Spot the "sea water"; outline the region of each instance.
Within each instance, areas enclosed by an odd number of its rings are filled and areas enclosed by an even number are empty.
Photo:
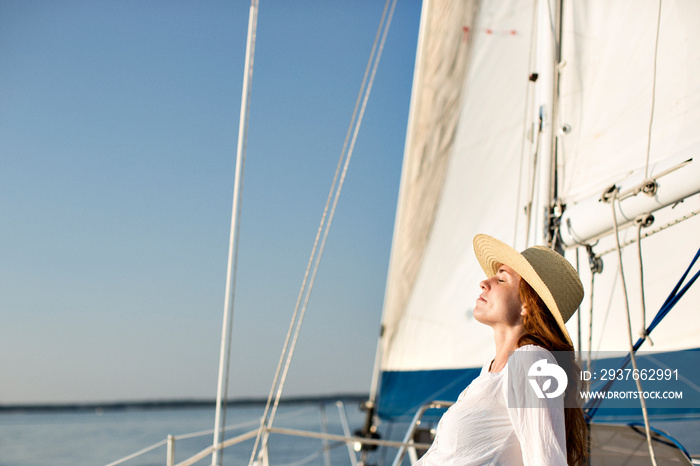
[[[209,447],[213,443],[214,408],[191,409],[108,410],[38,413],[0,413],[0,466],[104,466],[151,446],[158,445],[153,450],[122,463],[127,466],[161,466],[166,464],[166,448],[164,443],[168,435],[175,435],[175,461],[180,462]],[[352,465],[345,443],[329,442],[327,458],[322,440],[286,436],[274,434],[270,437],[269,452],[270,463],[276,465]],[[339,408],[333,403],[282,404],[276,417],[275,426],[317,432],[326,432],[339,435],[344,434]],[[700,419],[666,421],[656,420],[651,424],[670,433],[694,455],[700,453]],[[228,439],[257,428],[263,409],[261,405],[231,407],[227,410]],[[254,439],[224,450],[224,465],[247,465],[253,448]],[[357,403],[347,402],[342,409],[348,420],[350,432],[357,430],[364,422],[364,415]],[[407,424],[395,424],[392,428],[383,425],[382,433],[383,437],[401,440]],[[392,449],[386,449],[373,456],[373,463],[390,464],[396,451]],[[212,464],[208,457],[196,464],[203,465]],[[183,434],[201,433],[191,438]]]
[[[111,410],[35,413],[0,413],[0,466],[96,466],[109,464],[148,447],[165,441],[168,435],[175,436],[175,461],[181,462],[213,444],[214,408],[191,409]],[[324,465],[327,454],[332,464],[350,464],[349,453],[345,444],[329,441],[324,449],[324,441],[273,434],[269,441],[269,457],[272,464],[293,465],[297,464]],[[325,404],[293,404],[280,406],[274,427],[282,427],[340,435],[344,433],[340,412],[335,403]],[[257,428],[264,407],[256,405],[230,407],[227,412],[227,425],[234,427],[226,432],[227,439]],[[224,450],[224,465],[248,464],[255,439]],[[153,450],[123,463],[128,466],[166,465],[166,446],[162,444]],[[351,432],[359,428],[363,421],[363,414],[356,403],[348,403],[342,408],[347,417]],[[196,464],[211,464],[210,456]],[[190,438],[183,434],[202,433]]]

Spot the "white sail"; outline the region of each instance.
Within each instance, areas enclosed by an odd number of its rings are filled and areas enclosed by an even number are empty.
[[[565,6],[562,45],[565,64],[561,69],[561,102],[557,127],[568,129],[561,137],[561,196],[571,211],[592,196],[600,197],[609,186],[620,183],[634,171],[642,175],[654,173],[654,165],[669,167],[694,157],[693,163],[659,179],[657,199],[670,190],[681,188],[691,194],[700,192],[700,115],[700,79],[700,54],[696,46],[700,41],[700,4],[695,1],[676,1],[602,2],[568,2]],[[642,241],[647,325],[683,272],[700,245],[700,218],[694,217]],[[626,348],[628,338],[618,261],[615,253],[603,256],[604,272],[595,277],[595,300],[592,316],[586,304],[582,313],[582,334],[587,346],[591,318],[593,322],[592,348],[604,350]],[[677,306],[652,335],[653,347],[645,344],[644,349],[667,351],[698,347],[700,327],[699,290],[696,286]],[[641,309],[640,268],[636,245],[623,249],[624,270],[628,285],[635,341],[643,326]],[[656,211],[654,224],[641,231],[648,232],[700,210],[700,195],[694,194],[677,206]],[[612,221],[612,207],[599,202],[597,210],[577,220],[593,224],[596,220]],[[610,234],[593,247],[597,253],[613,249],[615,245]],[[638,229],[631,227],[621,232],[622,242],[636,238]],[[587,266],[581,273],[584,284],[591,282]],[[650,197],[640,193],[640,201]]]
[[[531,1],[477,2],[430,1],[424,5],[423,24],[415,77],[414,92],[384,312],[382,345],[383,397],[387,395],[387,374],[479,367],[493,351],[492,334],[471,318],[471,309],[478,294],[478,284],[482,277],[472,249],[472,237],[484,231],[509,240],[516,238],[516,229],[524,231],[526,224],[521,205],[531,187],[528,182],[521,183],[520,169],[523,141],[529,128],[523,118],[531,85],[528,80],[532,14]],[[529,176],[533,166],[527,163],[521,168]]]
[[[658,30],[659,2],[565,1],[560,10],[557,2],[526,0],[456,2],[432,0],[425,2],[395,233],[386,294],[381,345],[382,384],[379,413],[391,418],[413,413],[421,402],[454,397],[494,351],[491,330],[473,320],[471,312],[483,275],[473,255],[472,239],[476,233],[488,233],[521,249],[533,244],[545,244],[561,211],[579,215],[576,207],[639,170],[651,175],[666,165],[696,157],[694,171],[700,162],[700,55],[694,45],[700,43],[700,4],[693,1],[663,1]],[[611,227],[590,241],[594,253],[603,254],[604,272],[596,275],[593,294],[585,245],[567,244],[566,257],[579,266],[587,294],[581,312],[581,339],[576,317],[568,326],[579,349],[628,350],[629,342],[626,313]],[[647,326],[700,246],[700,218],[695,217],[642,240]],[[695,286],[652,335],[656,351],[670,351],[698,347],[700,287]],[[665,179],[685,174],[683,204],[655,211],[656,222],[646,232],[695,213],[700,205],[700,178],[684,166]],[[635,341],[643,326],[637,247],[633,244],[623,248],[625,276],[629,292]],[[613,215],[611,206],[602,206],[586,217],[585,213],[573,220],[582,225]],[[637,236],[637,229],[620,226],[623,244]],[[556,26],[561,11],[561,60],[557,56],[559,39]],[[555,199],[553,221],[547,215]],[[664,188],[664,177],[659,179],[659,194]],[[589,299],[595,297],[591,313]]]

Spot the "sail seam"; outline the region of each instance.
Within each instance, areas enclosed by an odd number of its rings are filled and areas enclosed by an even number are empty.
[[[662,0],[659,0],[659,5],[657,19],[657,24],[655,44],[653,68],[653,74],[651,102],[651,109],[648,133],[647,148],[645,170],[645,178],[649,177],[648,176],[651,145],[652,131],[655,110],[656,98],[657,76],[658,52],[661,18],[662,4]]]

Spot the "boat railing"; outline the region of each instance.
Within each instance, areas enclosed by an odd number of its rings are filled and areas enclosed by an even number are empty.
[[[344,404],[338,400],[337,405],[340,412],[343,426],[344,435],[333,434],[326,432],[318,432],[278,427],[264,427],[262,432],[271,434],[316,439],[323,441],[325,446],[326,442],[346,443],[352,466],[358,466],[356,452],[361,451],[363,446],[397,448],[402,458],[406,451],[412,452],[414,456],[416,449],[428,449],[431,444],[419,443],[415,442],[412,437],[424,413],[430,409],[438,409],[449,406],[450,402],[436,402],[430,403],[421,408],[414,418],[409,429],[411,433],[402,441],[384,440],[350,435],[349,427],[344,417]],[[254,425],[255,428],[225,440],[217,446],[211,445],[179,463],[175,463],[175,446],[178,441],[209,435],[213,435],[213,430],[202,431],[180,435],[169,435],[163,440],[111,463],[105,466],[118,466],[159,448],[166,447],[166,466],[190,466],[200,461],[214,453],[255,438],[260,433],[259,420],[254,420],[249,422],[227,427],[226,431]]]
[[[415,443],[414,438],[416,433],[426,412],[432,409],[444,409],[448,408],[454,404],[454,402],[448,401],[433,401],[423,405],[415,414],[407,430],[403,440],[392,465],[393,466],[399,466],[403,460],[404,455],[408,452],[412,464],[418,460],[417,449],[425,449],[429,448],[430,444]]]
[[[167,438],[142,449],[108,464],[105,466],[117,466],[123,464],[157,449],[166,446],[166,466],[175,466],[175,459],[174,455],[176,442],[188,439],[213,435],[214,429],[207,430],[179,435],[168,435]],[[254,420],[249,422],[227,427],[226,430],[232,430],[259,424],[259,420]],[[247,440],[248,436],[238,441],[238,443]],[[229,440],[239,439],[240,435]],[[253,431],[257,434],[257,428]],[[248,435],[248,433],[242,435]],[[210,450],[208,454],[212,452]]]

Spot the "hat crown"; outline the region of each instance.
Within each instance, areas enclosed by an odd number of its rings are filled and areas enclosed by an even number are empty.
[[[584,293],[583,286],[576,271],[566,259],[554,250],[541,246],[535,246],[524,250],[521,254],[531,266],[544,284],[551,295],[552,300],[556,303],[563,321],[567,322],[577,309],[583,299]],[[550,309],[549,303],[541,296]],[[534,284],[527,282],[532,286]]]

